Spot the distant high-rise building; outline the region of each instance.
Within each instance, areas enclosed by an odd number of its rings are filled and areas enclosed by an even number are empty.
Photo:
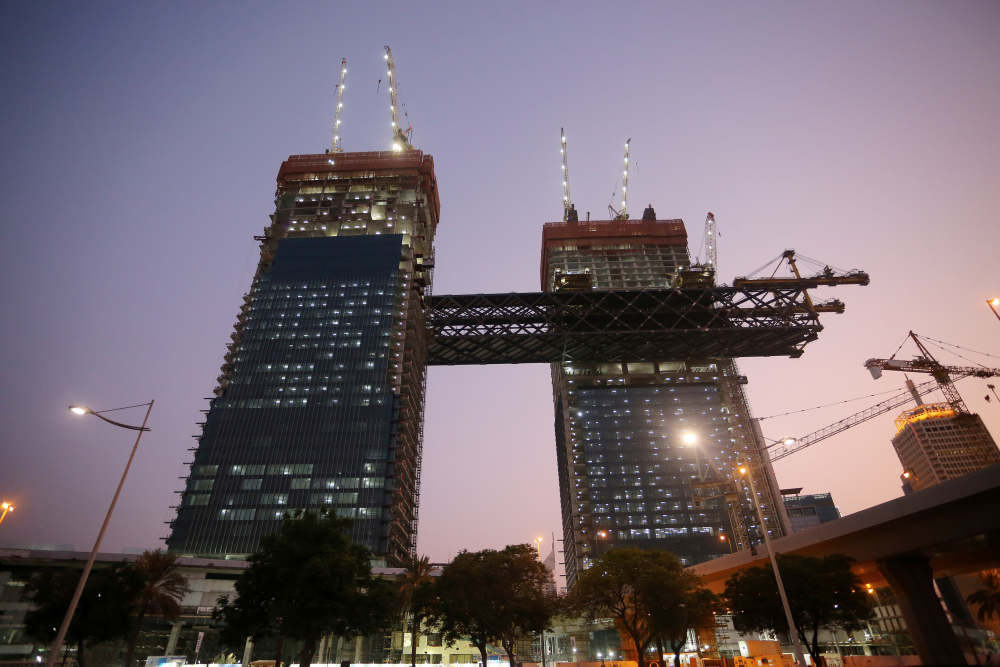
[[[754,451],[763,446],[742,390],[745,382],[731,359],[665,359],[635,363],[560,363],[551,366],[567,584],[572,585],[578,573],[608,549],[625,544],[669,549],[689,565],[730,553],[736,532],[756,541],[753,510],[738,502],[728,511],[725,497],[695,491],[707,479],[732,478],[737,450]],[[566,221],[544,225],[541,264],[542,289],[549,291],[569,290],[664,289],[675,283],[674,276],[690,264],[685,227],[682,220],[657,220],[651,206],[640,220],[579,221],[571,214]],[[755,482],[771,536],[786,534],[785,518],[770,465],[756,456]]]
[[[800,495],[801,489],[781,490],[784,505],[792,532],[796,532],[809,527],[841,518],[840,510],[835,504],[830,493]]]
[[[950,403],[919,404],[916,408],[903,412],[895,421],[897,432],[891,440],[903,468],[903,478],[904,490],[920,490],[1000,462],[1000,451],[979,415],[956,411]]]
[[[276,531],[284,512],[298,508],[330,508],[354,520],[351,537],[391,565],[403,561],[416,541],[425,379],[424,300],[432,281],[434,237],[440,206],[432,158],[417,151],[294,155],[280,166],[273,216],[261,237],[260,262],[240,312],[194,456],[192,467],[168,544],[171,552],[194,555],[236,555],[254,552],[262,536]]]

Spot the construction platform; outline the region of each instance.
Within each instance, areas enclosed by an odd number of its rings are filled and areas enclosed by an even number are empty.
[[[632,362],[668,359],[800,356],[806,344],[816,339],[821,329],[818,312],[842,312],[842,302],[815,304],[805,297],[805,289],[812,286],[793,282],[767,289],[723,287],[696,289],[661,289],[430,296],[425,315],[428,337],[428,365],[469,365],[474,364]]]

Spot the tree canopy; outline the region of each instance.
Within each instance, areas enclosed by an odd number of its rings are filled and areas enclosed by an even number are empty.
[[[614,548],[604,554],[579,575],[571,593],[571,605],[590,619],[613,618],[618,628],[629,636],[636,649],[639,667],[645,667],[645,654],[654,640],[662,637],[670,642],[675,654],[675,664],[679,664],[679,653],[686,641],[688,630],[698,626],[715,610],[716,598],[711,592],[703,588],[698,577],[685,571],[681,562],[673,553],[660,549],[641,550],[632,546]]]
[[[90,574],[67,632],[66,643],[76,647],[78,665],[86,667],[84,649],[105,642],[128,638],[132,626],[130,616],[134,601],[144,585],[139,574],[126,560],[104,568],[96,569]],[[35,608],[27,612],[24,623],[27,635],[40,642],[50,644],[54,639],[66,613],[81,576],[81,571],[70,569],[49,570],[35,576],[24,588],[24,600],[34,602]]]
[[[1000,616],[1000,569],[990,569],[977,573],[977,578],[983,586],[966,597],[967,604],[978,605],[977,619],[982,622],[995,616]]]
[[[503,550],[462,551],[443,570],[435,585],[437,601],[433,616],[448,644],[467,638],[480,652],[483,664],[487,665],[487,644],[497,642],[502,646],[512,664],[517,664],[514,649],[517,636],[545,631],[556,609],[557,599],[545,590],[549,579],[548,571],[538,559],[533,545],[509,545]]]
[[[862,629],[865,622],[874,616],[872,606],[859,579],[851,570],[852,559],[840,553],[820,558],[788,554],[778,556],[778,562],[794,622],[797,627],[799,639],[806,644],[814,661],[818,660],[818,632],[825,628],[842,628],[848,631]],[[734,626],[739,632],[756,631],[789,632],[772,567],[768,563],[767,567],[754,567],[738,572],[727,580],[724,595],[732,613]]]
[[[235,637],[260,637],[270,634],[293,638],[304,642],[298,663],[303,667],[309,667],[321,637],[330,633],[345,637],[371,634],[389,627],[395,592],[389,582],[372,576],[369,550],[350,541],[345,533],[352,522],[328,512],[320,513],[298,510],[292,515],[286,514],[278,534],[262,537],[259,550],[248,558],[250,565],[235,583],[236,601],[221,597],[215,614],[226,624],[225,638],[231,643]]]
[[[172,620],[177,618],[181,613],[180,602],[190,590],[187,580],[176,568],[177,555],[158,550],[145,551],[131,564],[131,568],[139,575],[142,587],[138,592],[133,604],[133,627],[129,635],[126,652],[125,667],[131,667],[136,645],[143,621],[148,616]]]

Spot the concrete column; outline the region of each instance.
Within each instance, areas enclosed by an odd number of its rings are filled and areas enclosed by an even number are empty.
[[[242,666],[246,667],[250,664],[252,656],[253,644],[252,640],[248,637],[246,641],[245,646],[242,662]]]
[[[877,562],[877,568],[889,584],[897,599],[909,633],[923,665],[951,665],[966,664],[965,657],[933,586],[933,572],[928,558],[921,556],[885,558]]]
[[[355,643],[355,653],[353,662],[357,664],[362,662],[363,642],[363,636],[357,636]]]
[[[172,628],[168,640],[167,646],[165,651],[165,655],[170,656],[175,654],[182,623],[179,619],[172,624]]]

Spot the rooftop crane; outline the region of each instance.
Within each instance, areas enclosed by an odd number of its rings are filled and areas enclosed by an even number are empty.
[[[564,197],[563,203],[564,207],[564,212],[563,221],[578,221],[578,216],[571,201],[568,171],[568,161],[566,140],[563,127],[561,129],[561,145]]]
[[[614,209],[610,203],[608,207],[613,220],[627,220],[629,216],[627,209],[629,169],[630,137],[625,145],[624,156],[622,193],[622,207],[620,211]]]
[[[881,376],[882,370],[890,370],[931,373],[935,379],[916,385],[907,378],[907,389],[899,394],[857,413],[800,438],[786,438],[770,449],[770,457],[772,461],[778,460],[835,435],[847,429],[899,408],[912,401],[922,405],[921,397],[939,389],[943,392],[955,411],[968,414],[968,410],[954,386],[954,381],[968,377],[988,378],[1000,376],[1000,368],[945,366],[936,361],[911,331],[910,333],[925,356],[909,361],[870,359],[864,363],[876,379]]]
[[[393,151],[413,150],[412,145],[410,143],[410,138],[412,131],[412,126],[408,127],[405,131],[400,127],[398,110],[397,85],[394,63],[390,47],[386,44],[385,49],[386,51],[385,58],[387,62],[389,82],[389,89],[391,100],[392,123],[393,133]]]
[[[336,97],[335,120],[330,153],[336,153],[343,152],[340,141],[339,130],[343,94],[346,71],[346,59],[342,59],[342,66],[341,66],[339,83],[336,88]]]
[[[705,260],[705,267],[714,270],[716,269],[717,253],[716,236],[717,238],[716,222],[713,213],[708,212],[705,223],[704,242],[706,255]]]
[[[914,342],[922,354],[909,361],[895,360],[895,353],[888,359],[868,359],[864,365],[870,371],[874,379],[880,378],[883,370],[930,373],[939,386],[947,401],[958,414],[971,414],[955,387],[950,375],[952,373],[983,378],[1000,375],[1000,369],[981,367],[966,367],[946,366],[937,361],[915,333],[911,331],[907,334]]]

